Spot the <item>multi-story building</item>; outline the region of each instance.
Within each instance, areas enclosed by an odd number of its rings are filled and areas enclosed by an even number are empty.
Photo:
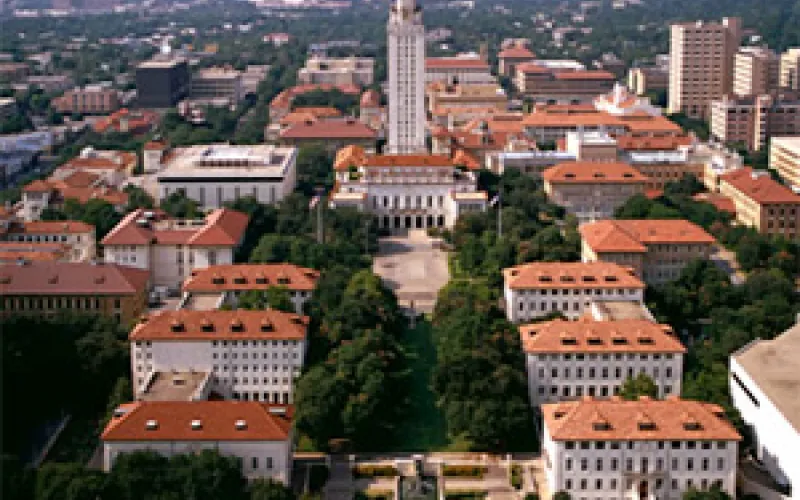
[[[120,187],[130,176],[134,175],[138,162],[138,155],[134,152],[111,150],[98,150],[91,147],[85,147],[79,155],[69,160],[54,170],[49,179],[54,180],[63,180],[79,172],[86,172],[100,177],[100,182],[109,186]]]
[[[282,287],[287,289],[297,314],[302,314],[304,305],[311,297],[320,275],[319,271],[286,263],[284,264],[246,264],[218,265],[196,270],[183,284],[184,299],[181,304],[181,308],[198,309],[202,307],[201,302],[210,303],[213,310],[225,304],[236,309],[239,295],[244,292],[255,291],[263,291],[275,287]]]
[[[724,410],[717,405],[671,397],[665,400],[653,400],[643,397],[635,401],[586,399],[579,401],[547,404],[542,406],[543,422],[542,440],[545,474],[550,491],[564,491],[575,498],[658,499],[679,500],[688,489],[708,489],[716,485],[731,496],[736,494],[737,448],[741,437],[725,416]]]
[[[504,269],[504,295],[507,318],[513,322],[527,321],[558,312],[571,320],[580,317],[592,301],[631,301],[642,303],[645,285],[635,275],[633,270],[613,263],[603,262],[535,262]]]
[[[771,49],[761,46],[756,47],[742,47],[734,54],[734,69],[733,94],[740,96],[751,96],[769,94],[778,89],[780,72],[780,59]]]
[[[365,57],[355,57],[337,58],[313,56],[306,60],[305,66],[298,70],[297,79],[299,84],[321,84],[344,85],[354,85],[364,87],[372,85],[374,76],[374,59]]]
[[[786,89],[800,91],[800,48],[791,48],[780,55],[780,70],[779,87]]]
[[[84,171],[80,171],[71,174],[62,179],[52,177],[45,180],[36,180],[24,186],[22,190],[22,214],[25,221],[34,221],[39,219],[43,210],[47,208],[62,208],[65,201],[71,199],[83,204],[93,199],[99,199],[107,202],[113,206],[115,210],[122,211],[128,203],[128,194],[106,184],[100,175]]]
[[[76,88],[68,91],[62,96],[53,99],[52,105],[58,112],[66,114],[107,114],[112,113],[118,110],[120,106],[119,96],[116,90],[106,87],[98,85],[88,85],[82,88]]]
[[[597,222],[582,224],[579,228],[582,241],[582,261],[587,262],[602,261],[611,262],[633,268],[638,276],[650,285],[664,283],[678,278],[684,267],[694,260],[701,259],[708,259],[712,251],[715,239],[700,227],[686,220],[602,220]]]
[[[793,187],[796,192],[800,187],[800,137],[772,137],[770,144],[770,151],[769,164],[770,168],[778,173],[784,181]]]
[[[794,135],[800,133],[800,100],[795,96],[771,95],[764,94],[755,96],[741,97],[726,96],[711,103],[711,134],[716,140],[725,144],[744,145],[748,150],[759,151],[767,146],[770,137],[777,135]]]
[[[27,77],[25,81],[26,88],[32,86],[40,89],[47,93],[56,93],[63,92],[74,86],[75,82],[71,76],[64,74],[59,74],[55,75],[32,75]]]
[[[768,171],[755,171],[747,166],[724,175],[720,177],[720,193],[732,200],[736,211],[736,220],[741,224],[755,228],[759,233],[784,236],[788,239],[800,238],[800,196],[781,184],[773,180]]]
[[[432,114],[441,109],[452,108],[490,108],[500,111],[506,111],[508,103],[508,97],[502,87],[495,84],[462,84],[454,85],[436,82],[428,85],[426,91],[428,110]]]
[[[644,372],[656,383],[659,398],[680,394],[683,356],[686,350],[669,326],[642,320],[594,321],[587,318],[574,321],[557,320],[519,326],[520,340],[525,354],[531,405],[535,407],[548,403],[579,399],[585,396],[607,398],[617,394],[626,380]]]
[[[88,262],[95,258],[96,252],[96,239],[94,226],[78,221],[37,221],[33,222],[12,222],[4,234],[0,235],[0,240],[14,242],[39,244],[41,243],[65,245],[64,260],[72,262]]]
[[[528,98],[539,103],[574,103],[589,102],[598,95],[606,93],[613,88],[616,78],[613,74],[607,71],[597,70],[564,69],[551,67],[541,62],[535,61],[516,65],[514,82],[517,89]]]
[[[172,148],[161,142],[152,142],[144,145],[143,164],[145,173],[154,173],[158,186],[158,199],[165,199],[173,193],[180,191],[199,203],[201,209],[212,209],[221,207],[227,202],[250,196],[265,204],[275,204],[290,194],[296,185],[296,170],[297,148],[267,145],[238,146],[226,144],[213,144]]]
[[[379,227],[387,229],[421,229],[435,227],[452,227],[461,214],[476,211],[485,211],[487,203],[487,192],[477,190],[477,179],[474,172],[458,170],[450,157],[443,155],[382,155],[368,156],[360,148],[350,147],[340,151],[334,164],[337,187],[331,195],[331,207],[352,206],[375,215]]]
[[[310,145],[319,146],[331,153],[348,145],[355,145],[363,148],[369,152],[375,152],[378,138],[378,132],[366,124],[353,117],[345,118],[315,119],[295,123],[285,126],[278,134],[278,139],[282,145],[300,147]]]
[[[158,123],[160,119],[158,114],[149,110],[131,110],[123,108],[94,122],[92,126],[95,132],[102,134],[110,132],[138,135],[143,135],[151,131]]]
[[[104,248],[104,258],[107,263],[121,264],[149,271],[154,286],[178,290],[182,282],[188,278],[195,269],[221,264],[232,264],[234,251],[242,241],[248,221],[246,214],[228,209],[217,209],[211,212],[203,219],[171,219],[163,211],[138,209],[125,216],[101,241]]]
[[[797,498],[797,489],[800,484],[800,402],[797,397],[800,384],[800,361],[796,355],[800,346],[800,323],[772,340],[756,340],[733,354],[730,359],[730,390],[733,403],[753,434],[753,448],[760,467],[767,471],[779,487],[782,495],[767,491],[751,490],[750,480],[742,484],[746,493],[761,493],[762,498]]]
[[[3,314],[20,314],[47,316],[65,312],[109,316],[124,324],[133,320],[146,310],[149,275],[144,271],[132,267],[108,264],[42,261],[24,261],[14,264],[0,265],[0,302]]]
[[[110,471],[121,454],[139,451],[151,451],[166,456],[196,453],[201,450],[212,450],[240,459],[243,475],[249,479],[263,478],[276,480],[289,485],[292,467],[293,433],[292,429],[293,407],[256,402],[224,401],[143,401],[124,404],[115,409],[101,436],[103,452],[103,471]]]
[[[161,399],[159,379],[173,372],[208,374],[201,377],[205,393],[228,399],[260,401],[286,404],[292,401],[294,380],[300,375],[305,355],[308,317],[274,310],[197,311],[189,310],[166,310],[142,318],[130,333],[132,382],[137,399]]]
[[[515,67],[519,64],[528,62],[536,58],[535,54],[524,45],[514,44],[501,50],[498,54],[498,73],[503,76],[512,77],[515,73]]]
[[[670,68],[668,106],[668,113],[682,113],[692,118],[709,118],[709,103],[733,91],[733,61],[742,37],[741,18],[723,18],[722,22],[713,22],[701,21],[671,25]]]
[[[192,76],[191,81],[191,88],[190,95],[193,100],[203,101],[226,100],[236,104],[244,98],[244,89],[242,79],[242,73],[236,70],[229,68],[214,67],[202,69]]]
[[[0,82],[7,83],[16,83],[21,81],[27,77],[30,73],[30,67],[28,64],[20,62],[2,62],[0,65]]]
[[[479,56],[470,54],[451,57],[428,57],[424,63],[425,83],[441,82],[447,84],[497,84],[497,78],[491,74],[489,63]]]
[[[388,121],[387,152],[391,154],[418,154],[426,151],[426,142],[424,92],[424,86],[426,81],[425,42],[425,30],[422,21],[422,12],[420,7],[416,5],[415,0],[398,0],[392,5],[387,27],[388,81]]]
[[[560,164],[543,171],[544,190],[552,202],[565,208],[567,212],[576,216],[580,222],[584,222],[612,218],[616,209],[621,206],[632,196],[644,193],[648,179],[628,164],[617,162],[575,162]]]
[[[650,92],[667,90],[669,86],[669,69],[662,67],[634,67],[629,70],[627,78],[627,85],[629,89],[637,95],[644,95]]]
[[[191,77],[186,60],[173,58],[163,59],[156,58],[142,63],[136,69],[136,83],[138,104],[142,107],[161,108],[171,107],[189,95],[191,84]]]

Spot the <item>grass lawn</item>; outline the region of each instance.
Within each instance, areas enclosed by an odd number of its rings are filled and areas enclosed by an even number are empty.
[[[410,379],[409,395],[411,405],[405,419],[398,425],[397,441],[390,451],[433,451],[445,449],[450,444],[446,432],[444,418],[435,404],[435,396],[431,388],[431,375],[436,362],[436,354],[431,333],[431,325],[426,319],[417,323],[416,328],[407,330],[401,341],[409,359]]]

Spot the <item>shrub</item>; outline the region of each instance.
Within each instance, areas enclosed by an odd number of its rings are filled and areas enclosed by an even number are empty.
[[[465,465],[444,465],[442,468],[442,475],[446,477],[462,477],[483,478],[487,471],[487,467],[483,466]]]
[[[352,472],[354,478],[390,477],[394,477],[398,475],[397,469],[395,467],[388,465],[360,465],[353,468]]]
[[[538,493],[536,493],[530,492],[532,493],[527,493],[525,496],[525,500],[540,500],[540,497]]]
[[[484,490],[453,490],[445,492],[445,500],[483,500],[488,496],[488,492]]]
[[[523,483],[523,470],[521,466],[516,464],[512,465],[511,474],[511,484],[514,488],[518,490],[522,489]]]

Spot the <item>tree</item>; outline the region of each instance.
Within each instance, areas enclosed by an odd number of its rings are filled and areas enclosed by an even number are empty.
[[[89,469],[80,464],[72,463],[52,463],[48,462],[41,466],[37,472],[34,496],[35,500],[95,500],[102,497],[107,489],[107,480],[103,472]]]
[[[558,491],[552,496],[553,500],[571,500],[571,495],[565,491]]]
[[[128,203],[126,209],[127,213],[139,208],[151,209],[155,206],[155,202],[152,196],[140,187],[132,184],[130,184],[124,188],[124,192],[128,195]]]
[[[270,479],[257,479],[259,480],[252,481],[249,486],[249,500],[294,500],[295,496],[291,490],[281,483]]]
[[[682,498],[684,500],[731,500],[732,497],[724,491],[717,484],[708,491],[698,490],[693,487],[683,493]]]
[[[638,376],[626,378],[621,387],[619,395],[626,400],[636,400],[643,396],[647,396],[655,399],[658,395],[658,388],[653,379],[646,374],[642,372],[637,375]]]
[[[257,310],[272,309],[285,312],[295,312],[295,308],[292,302],[289,289],[285,286],[272,286],[264,290],[249,290],[242,293],[239,297],[238,306],[243,309],[250,309]]]
[[[173,217],[180,218],[196,218],[202,215],[200,211],[198,202],[188,197],[183,190],[178,190],[169,195],[161,201],[160,208]]]

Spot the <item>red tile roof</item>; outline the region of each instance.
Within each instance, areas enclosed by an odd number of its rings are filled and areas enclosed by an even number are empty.
[[[753,169],[748,166],[720,176],[720,182],[728,184],[749,198],[760,204],[795,204],[800,205],[800,195],[795,194],[788,188],[772,179],[767,172],[759,173],[754,173]]]
[[[215,292],[241,290],[262,290],[274,286],[284,286],[291,290],[310,291],[314,289],[319,278],[319,271],[286,263],[279,264],[243,264],[217,265],[193,271],[192,276],[183,283],[183,290],[189,292]]]
[[[145,290],[149,279],[149,271],[112,264],[102,264],[59,262],[34,262],[23,265],[0,265],[0,294],[5,295],[125,295],[136,294]]]
[[[370,167],[391,166],[416,166],[439,167],[454,167],[453,161],[447,155],[377,155],[365,157],[364,166]]]
[[[474,58],[444,57],[431,57],[425,59],[425,69],[453,69],[457,68],[472,69],[489,69],[488,63],[482,59]]]
[[[498,53],[498,58],[505,59],[532,59],[536,57],[534,53],[527,48],[523,46],[515,45],[502,50]]]
[[[630,319],[611,321],[596,321],[583,319],[575,321],[556,320],[519,326],[521,342],[526,353],[559,353],[563,352],[578,353],[586,352],[594,353],[630,352],[635,353],[684,353],[686,349],[676,337],[668,325],[662,325],[644,320]]]
[[[736,215],[736,208],[733,200],[717,193],[698,193],[692,197],[696,201],[708,203],[716,207],[718,210]]]
[[[105,237],[101,243],[105,245],[148,245],[152,244],[173,245],[220,246],[236,246],[240,243],[248,223],[248,217],[245,213],[224,208],[214,210],[205,217],[205,224],[201,226],[189,226],[166,223],[171,220],[164,211],[154,210],[138,209],[125,216]]]
[[[134,166],[137,161],[137,157],[136,153],[123,151],[117,151],[113,158],[102,156],[86,157],[78,156],[73,158],[62,165],[58,168],[65,168],[86,169],[90,170],[99,169],[111,169],[123,171],[130,167]]]
[[[292,406],[276,405],[250,401],[140,401],[119,406],[111,420],[102,433],[101,440],[106,442],[113,441],[131,442],[144,441],[285,441],[289,438],[294,410]]]
[[[661,244],[702,244],[711,245],[717,240],[699,226],[686,220],[604,220],[596,222],[582,224],[579,229],[583,240],[596,252],[646,252],[646,245]]]
[[[595,70],[586,70],[584,71],[557,71],[553,73],[554,78],[558,80],[608,80],[612,81],[616,79],[615,75],[607,71]]]
[[[12,227],[9,232],[13,233],[34,234],[63,234],[94,233],[95,227],[82,221],[66,220],[64,221],[36,221],[26,222],[21,225]]]
[[[543,172],[543,179],[550,183],[600,183],[605,184],[620,183],[633,184],[638,183],[643,184],[647,182],[647,177],[643,175],[637,170],[627,164],[618,162],[574,162],[570,163],[563,163],[549,168]]]
[[[165,310],[143,317],[128,336],[130,341],[163,341],[231,340],[305,340],[309,317],[275,310],[235,310],[231,311],[221,310],[202,311],[190,310]]]
[[[377,139],[377,132],[368,126],[355,119],[350,118],[346,119],[322,119],[301,122],[290,125],[279,133],[281,139],[334,139],[373,140]]]
[[[53,186],[49,183],[43,180],[34,180],[23,187],[23,192],[49,192],[54,190]]]
[[[646,286],[634,274],[632,269],[623,267],[618,264],[600,261],[596,262],[534,262],[504,269],[503,274],[506,285],[512,289],[560,289],[633,288],[642,289]]]
[[[703,402],[670,398],[663,400],[652,400],[644,397],[637,401],[624,401],[619,399],[597,400],[587,398],[579,401],[545,404],[541,408],[545,425],[551,438],[556,441],[628,441],[673,440],[678,441],[691,440],[740,441],[741,437],[732,425],[726,420],[724,410],[719,406]]]

